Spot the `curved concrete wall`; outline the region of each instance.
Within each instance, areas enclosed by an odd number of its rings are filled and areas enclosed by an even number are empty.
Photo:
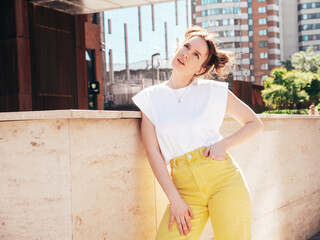
[[[155,179],[149,166],[140,137],[140,112],[120,112],[72,110],[34,112],[0,113],[0,239],[11,240],[34,239],[52,239],[81,240],[94,239],[123,240],[128,239],[147,240],[154,239],[157,227],[167,203],[167,199]],[[255,138],[239,147],[230,150],[231,154],[241,167],[249,186],[253,201],[252,240],[293,240],[308,239],[320,230],[320,162],[319,155],[320,117],[275,115],[260,115],[264,125],[264,131],[258,134]],[[232,118],[226,117],[220,132],[226,137],[241,127]],[[203,240],[213,239],[213,234],[209,223],[202,236]]]

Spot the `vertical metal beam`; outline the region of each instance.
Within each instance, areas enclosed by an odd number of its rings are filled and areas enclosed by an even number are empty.
[[[112,32],[111,23],[111,19],[108,19],[108,34],[111,34]]]
[[[114,79],[113,64],[113,56],[112,49],[109,49],[109,74],[110,84],[113,84],[114,83]]]
[[[105,31],[104,13],[105,12],[100,12],[99,15],[100,31],[100,40],[101,38],[100,46],[102,61],[102,76],[103,88],[104,90],[103,95],[107,92],[106,90],[107,86],[106,71],[106,56]]]
[[[189,15],[188,4],[189,0],[186,0],[186,25],[188,29],[189,27]]]
[[[142,26],[141,17],[141,8],[139,5],[138,10],[138,18],[139,32],[139,41],[142,41],[142,31],[141,24]]]
[[[127,80],[131,79],[130,78],[129,60],[128,51],[128,44],[127,29],[127,25],[125,22],[124,26],[124,30],[125,50],[126,67],[126,72]]]
[[[152,3],[151,8],[152,13],[151,11],[152,17],[152,31],[155,31],[155,27],[154,16],[154,6]]]
[[[176,25],[178,25],[178,2],[179,1],[175,0],[175,9],[176,21]]]
[[[164,22],[165,32],[165,46],[166,56],[166,60],[168,60],[168,46],[167,31],[167,22]]]

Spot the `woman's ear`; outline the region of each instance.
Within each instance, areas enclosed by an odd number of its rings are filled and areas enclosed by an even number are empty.
[[[202,67],[195,73],[195,75],[199,75],[203,74],[206,70],[206,68]]]

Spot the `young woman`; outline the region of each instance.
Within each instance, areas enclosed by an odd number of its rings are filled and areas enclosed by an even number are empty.
[[[131,98],[142,112],[141,132],[148,159],[154,173],[170,202],[160,224],[156,238],[157,240],[199,239],[209,216],[212,224],[215,240],[251,240],[251,196],[241,170],[227,150],[249,140],[262,129],[262,123],[255,113],[229,90],[227,83],[199,78],[214,71],[220,76],[225,66],[230,60],[227,54],[217,50],[212,35],[200,27],[192,27],[186,31],[184,43],[176,50],[172,63],[173,72],[169,80],[157,85],[146,88]],[[219,132],[225,113],[234,118],[242,125],[241,129],[224,139]],[[171,177],[167,170],[166,164],[171,165]]]

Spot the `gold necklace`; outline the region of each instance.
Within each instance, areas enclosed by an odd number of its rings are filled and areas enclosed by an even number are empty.
[[[175,94],[178,98],[178,103],[181,103],[181,99],[184,94],[185,94],[191,83],[192,82],[190,82],[184,91],[181,95],[180,97],[176,92],[177,91],[174,91]],[[170,79],[169,82],[173,90],[175,90],[173,87]]]

